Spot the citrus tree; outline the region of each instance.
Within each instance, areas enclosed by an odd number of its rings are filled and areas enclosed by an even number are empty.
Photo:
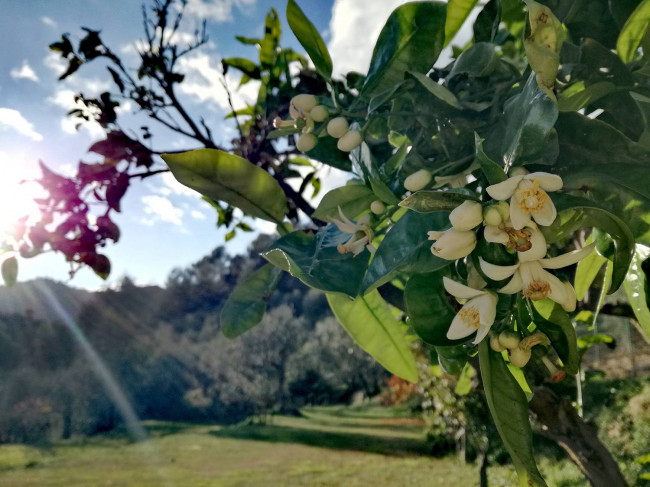
[[[477,0],[406,3],[391,13],[377,41],[367,73],[333,77],[331,58],[319,33],[294,0],[288,1],[285,17],[315,69],[310,71],[304,57],[279,47],[278,15],[269,13],[264,39],[239,39],[259,46],[259,63],[237,58],[223,62],[261,84],[257,103],[233,113],[242,136],[230,149],[216,147],[207,127],[191,122],[174,97],[174,85],[183,81],[173,64],[181,53],[171,51],[160,61],[154,49],[144,55],[141,76],[156,79],[161,92],[143,92],[137,79],[120,70],[119,59],[99,41],[88,53],[80,54],[62,40],[61,51],[70,62],[69,74],[94,57],[108,58],[115,83],[155,119],[163,109],[175,109],[187,134],[202,148],[182,153],[160,154],[177,180],[202,194],[225,217],[238,207],[246,216],[276,223],[280,237],[261,255],[269,262],[236,287],[221,314],[221,328],[229,336],[237,336],[260,323],[267,301],[283,272],[326,294],[332,311],[353,339],[389,371],[411,382],[418,379],[411,343],[416,339],[431,349],[431,358],[453,375],[478,367],[487,405],[523,486],[546,486],[533,457],[529,412],[567,451],[593,485],[625,485],[617,463],[567,400],[548,384],[572,380],[581,366],[574,325],[595,320],[606,296],[624,286],[634,315],[645,333],[650,332],[646,271],[650,242],[650,1],[491,0],[479,6]],[[302,195],[328,165],[350,173],[347,183],[326,193],[315,211]],[[450,44],[470,13],[480,7],[471,40],[461,47]],[[74,248],[65,257],[103,272],[92,252]],[[151,168],[150,154],[136,145],[126,154],[134,167]],[[301,61],[304,68],[296,85],[287,65]],[[291,177],[302,177],[299,191],[286,182]],[[313,168],[306,177],[295,171],[301,165]],[[446,67],[438,61],[442,53],[451,52]],[[109,119],[109,134],[122,134]],[[108,202],[108,190],[93,195]],[[148,176],[147,171],[119,177]],[[98,175],[84,168],[87,179]]]

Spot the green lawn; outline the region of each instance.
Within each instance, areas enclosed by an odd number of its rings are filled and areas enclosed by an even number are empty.
[[[168,423],[146,423],[152,439],[139,443],[132,443],[115,435],[63,442],[42,449],[16,445],[0,446],[0,483],[3,487],[98,486],[168,487],[247,486],[393,486],[424,485],[477,486],[476,468],[451,458],[437,459],[427,456],[428,450],[417,421],[403,417],[393,410],[334,408],[314,408],[305,411],[305,418],[275,417],[270,425],[245,424],[226,428]]]

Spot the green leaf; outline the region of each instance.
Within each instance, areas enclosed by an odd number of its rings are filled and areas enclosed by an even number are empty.
[[[459,377],[454,390],[454,394],[461,396],[467,395],[471,391],[472,385],[472,379],[476,373],[475,369],[468,363],[466,363]]]
[[[477,4],[479,0],[448,0],[447,13],[445,23],[445,39],[444,46],[448,45],[461,27],[473,9]]]
[[[428,239],[427,232],[448,225],[447,213],[421,214],[409,211],[391,228],[379,246],[371,262],[363,282],[363,289],[367,291],[374,289],[393,279],[399,272],[420,273],[431,272],[442,268],[450,264],[449,261],[433,256],[430,250],[431,243]]]
[[[583,299],[602,266],[607,260],[596,252],[592,252],[585,258],[578,262],[575,277],[575,289],[577,298],[580,302]],[[587,244],[591,243],[592,238],[588,239]]]
[[[450,375],[458,375],[461,373],[468,361],[468,355],[466,350],[463,346],[457,345],[459,346],[434,346],[434,349],[437,355],[438,362],[444,372]]]
[[[359,296],[353,300],[343,296],[328,294],[327,299],[334,314],[342,325],[358,345],[389,371],[398,376],[413,383],[417,382],[418,377],[415,360],[407,339],[405,328],[401,322],[396,319],[389,306],[381,297],[376,290],[364,296]]]
[[[413,72],[409,71],[409,74],[416,78],[427,90],[437,98],[451,106],[458,109],[462,108],[457,98],[452,92],[423,73]]]
[[[563,310],[561,306],[548,299],[539,301],[532,301],[532,319],[538,329],[547,335],[550,340],[553,347],[562,361],[565,370],[567,374],[574,375],[579,372],[580,359],[577,348],[577,340],[574,327],[567,313]]]
[[[511,364],[507,363],[508,369],[517,382],[519,386],[524,392],[526,396],[527,401],[531,400],[533,396],[533,393],[529,386],[522,369]]]
[[[312,217],[327,222],[329,217],[339,218],[338,207],[340,207],[342,211],[348,218],[353,219],[369,209],[371,203],[377,199],[373,191],[364,185],[358,184],[349,184],[332,190],[325,194]]]
[[[361,92],[363,96],[370,97],[387,90],[403,80],[406,72],[411,71],[426,73],[434,64],[437,60],[444,43],[444,26],[446,18],[446,4],[434,2],[413,2],[400,6],[392,12],[381,32],[374,49],[367,77]]]
[[[546,95],[538,86],[534,72],[532,72],[521,93],[507,101],[504,109],[506,120],[506,128],[503,145],[503,160],[507,168],[524,163],[533,163],[545,154],[547,141],[558,116],[557,104]]]
[[[163,154],[162,158],[167,163],[176,179],[181,183],[209,198],[225,202],[240,209],[246,214],[276,223],[282,220],[286,212],[287,204],[285,195],[278,183],[270,174],[239,156],[215,149],[200,149],[178,154]]]
[[[440,346],[451,346],[468,340],[450,340],[445,336],[456,313],[449,303],[442,282],[442,272],[421,274],[411,274],[404,291],[404,297],[409,323],[421,339],[428,344]]]
[[[307,154],[310,158],[344,171],[351,171],[351,164],[348,152],[344,152],[338,149],[337,144],[337,139],[328,136],[328,137],[319,138],[316,146],[310,151]]]
[[[339,231],[336,226],[331,224],[319,230],[316,234],[306,231],[296,231],[288,234],[276,241],[270,249],[260,254],[274,265],[288,272],[309,286],[330,293],[342,293],[352,297],[356,296],[359,292],[370,254],[366,251],[354,258],[352,253],[340,254],[337,249],[338,244],[344,244],[349,240],[350,235]]]
[[[507,177],[502,167],[487,156],[483,149],[483,139],[475,132],[475,147],[476,161],[478,162],[490,185],[497,184],[506,180]]]
[[[633,60],[635,53],[648,29],[650,22],[650,0],[643,0],[628,19],[622,29],[617,40],[616,45],[617,52],[623,61],[627,63]]]
[[[265,20],[265,33],[259,48],[259,55],[260,63],[264,65],[273,65],[276,58],[281,34],[281,25],[279,17],[274,8],[271,8],[267,14]]]
[[[479,356],[481,372],[487,403],[500,436],[507,450],[511,457],[519,478],[520,487],[548,487],[536,466],[532,450],[532,432],[528,415],[528,406],[525,394],[509,370],[501,355],[491,350],[486,339],[479,344]]]
[[[614,84],[608,81],[603,81],[585,86],[585,82],[581,80],[571,85],[560,94],[558,98],[558,108],[560,112],[573,111],[579,110],[612,92],[616,88]]]
[[[332,73],[332,61],[326,46],[317,29],[306,16],[294,0],[288,0],[286,13],[288,24],[298,40],[312,60],[317,70],[326,78],[330,78]]]
[[[450,79],[460,74],[465,74],[472,78],[489,76],[495,69],[499,62],[499,58],[496,52],[494,44],[490,43],[481,42],[475,44],[462,53],[456,61],[447,79]]]
[[[650,310],[648,306],[648,286],[647,277],[642,268],[643,262],[650,257],[650,248],[641,245],[637,245],[634,257],[628,273],[624,282],[624,288],[633,311],[646,336],[650,337]]]
[[[614,241],[615,251],[613,258],[614,265],[612,279],[612,283],[609,294],[617,290],[623,282],[633,256],[635,242],[634,237],[630,229],[624,221],[597,203],[588,199],[554,192],[552,197],[558,212],[573,210],[585,216],[584,225],[596,227],[608,233]]]
[[[364,141],[359,148],[353,151],[352,155],[359,164],[363,164],[367,171],[367,178],[376,197],[382,201],[389,204],[396,204],[400,201],[394,194],[386,184],[382,181],[375,158],[371,152],[369,147]]]
[[[15,284],[17,280],[18,268],[18,262],[16,257],[12,256],[5,259],[2,263],[1,271],[4,282],[7,287],[11,287]]]
[[[268,300],[275,289],[283,271],[270,264],[266,264],[237,284],[225,303],[221,311],[221,329],[224,335],[229,338],[235,338],[258,324],[262,319],[265,312]]]
[[[226,67],[233,67],[239,70],[243,73],[253,79],[260,79],[260,71],[259,66],[252,61],[248,59],[244,58],[235,57],[233,58],[227,58],[222,60],[222,64]]]
[[[446,211],[451,211],[467,200],[475,200],[475,198],[467,194],[450,191],[422,190],[412,194],[400,202],[399,206],[411,209],[416,212],[423,213]]]
[[[474,42],[493,42],[497,35],[501,18],[501,4],[500,0],[490,0],[483,8],[477,17],[473,27],[474,37]]]

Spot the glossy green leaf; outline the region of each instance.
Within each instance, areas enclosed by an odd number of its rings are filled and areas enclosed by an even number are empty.
[[[440,269],[450,264],[450,261],[433,256],[430,250],[431,243],[428,239],[427,232],[448,225],[447,213],[418,214],[409,210],[388,232],[377,250],[371,262],[363,282],[363,289],[367,291],[373,289],[391,280],[400,272],[423,273]]]
[[[342,293],[352,297],[356,296],[359,292],[370,254],[366,249],[355,258],[352,253],[340,254],[337,249],[338,244],[344,244],[349,240],[350,235],[339,231],[336,226],[331,224],[319,230],[316,234],[306,231],[296,231],[288,234],[276,241],[269,250],[260,254],[274,265],[288,272],[309,286],[330,293]]]
[[[501,17],[501,0],[490,0],[482,9],[477,17],[473,27],[474,37],[475,42],[493,42],[498,33]]]
[[[585,258],[578,262],[576,270],[575,281],[575,289],[577,298],[580,302],[583,299],[598,273],[607,259],[596,252],[592,252]],[[587,244],[591,243],[591,238],[585,243]]]
[[[289,0],[287,4],[286,14],[288,23],[291,29],[313,62],[316,68],[325,78],[329,78],[332,73],[332,61],[326,46],[317,29],[306,16],[294,0]]]
[[[486,339],[479,344],[479,357],[481,373],[486,398],[491,414],[503,443],[511,457],[519,478],[520,487],[546,487],[547,485],[538,470],[534,458],[532,450],[532,432],[528,416],[528,406],[525,394],[515,379],[509,371],[505,362],[500,354],[491,350]]]
[[[577,348],[577,340],[574,327],[567,313],[563,310],[561,306],[549,299],[538,301],[532,301],[533,320],[538,329],[547,335],[563,364],[567,374],[574,375],[578,373],[580,360]]]
[[[499,62],[499,58],[496,52],[495,45],[491,43],[480,42],[475,44],[462,53],[456,61],[448,77],[450,79],[461,74],[465,74],[471,77],[482,77],[489,76],[496,68]]]
[[[437,98],[451,106],[461,110],[461,106],[456,97],[452,92],[442,85],[432,79],[425,74],[416,72],[408,72],[417,80],[432,94]]]
[[[444,44],[444,27],[446,16],[446,7],[445,3],[429,2],[415,2],[402,5],[392,12],[380,34],[373,52],[367,77],[361,95],[369,97],[387,90],[404,79],[404,75],[408,71],[425,73],[434,65]]]
[[[507,177],[502,167],[487,156],[483,149],[483,141],[477,133],[475,133],[475,149],[476,159],[486,177],[489,184],[492,185],[505,181]]]
[[[259,59],[262,64],[272,65],[276,59],[281,33],[281,25],[279,17],[275,9],[272,7],[266,16],[264,29],[265,33],[263,38],[259,46]]]
[[[419,213],[427,213],[445,211],[451,211],[467,200],[474,200],[476,199],[468,194],[450,191],[422,190],[412,194],[400,202],[399,206],[404,207]]]
[[[539,159],[545,154],[547,142],[552,129],[558,117],[558,111],[557,104],[538,88],[538,85],[533,71],[527,81],[521,93],[507,101],[504,109],[506,120],[506,129],[502,146],[503,160],[507,168],[524,163],[540,162]],[[552,161],[540,161],[547,163]]]
[[[465,348],[462,346],[456,345],[458,346],[434,346],[434,349],[437,355],[438,362],[444,372],[451,375],[460,375],[468,361],[468,354]]]
[[[650,22],[650,0],[643,0],[638,6],[627,20],[621,31],[617,40],[616,46],[617,52],[623,61],[627,63],[633,60],[637,49],[641,43],[642,38],[646,35]]]
[[[368,145],[364,141],[359,148],[353,151],[352,155],[356,160],[357,163],[365,169],[364,173],[367,174],[367,178],[377,199],[389,204],[396,204],[400,201],[382,180],[377,163]]]
[[[260,323],[266,310],[267,302],[271,294],[275,289],[282,273],[281,269],[270,264],[266,264],[246,278],[236,286],[225,303],[221,311],[221,329],[224,335],[229,338],[234,338]]]
[[[599,228],[609,234],[615,244],[615,252],[613,258],[614,266],[610,294],[617,290],[623,282],[634,253],[635,240],[631,230],[624,221],[594,201],[584,198],[558,193],[553,193],[552,198],[559,213],[566,210],[573,210],[585,216],[584,224]]]
[[[507,366],[509,371],[523,391],[525,393],[527,401],[531,400],[533,396],[533,393],[525,377],[525,375],[522,369],[511,364],[507,362]]]
[[[597,82],[586,87],[584,81],[580,80],[561,92],[558,98],[558,108],[560,112],[573,111],[579,110],[612,92],[616,88],[614,84],[608,81]]]
[[[15,284],[17,280],[18,270],[18,262],[16,257],[12,256],[7,258],[2,262],[1,271],[4,282],[7,287],[11,287]]]
[[[448,45],[461,27],[473,9],[477,4],[479,0],[448,0],[447,13],[445,23],[445,39],[444,46]]]
[[[454,394],[461,396],[467,395],[471,391],[472,385],[472,379],[476,373],[475,369],[468,363],[466,363],[459,377],[454,390]]]
[[[344,215],[353,220],[362,213],[368,211],[371,203],[377,199],[373,191],[364,185],[358,184],[349,184],[332,190],[326,193],[312,216],[323,221],[328,221],[329,217],[339,218],[338,208],[340,207]]]
[[[214,200],[223,201],[242,210],[246,214],[276,223],[282,220],[286,212],[287,202],[284,193],[277,182],[270,174],[241,157],[214,149],[200,149],[178,154],[163,154],[162,158],[168,164],[174,177],[181,183]]]
[[[337,139],[328,136],[328,137],[319,138],[316,146],[310,151],[307,154],[310,158],[344,171],[351,171],[351,164],[348,152],[344,152],[338,149],[337,144]]]
[[[634,257],[628,273],[625,279],[624,286],[628,299],[638,322],[644,331],[647,337],[650,337],[650,310],[648,306],[648,286],[647,277],[642,268],[643,262],[650,257],[650,248],[641,245],[637,245]]]
[[[248,59],[244,58],[234,57],[236,58],[227,58],[222,60],[222,63],[225,68],[229,67],[233,67],[239,70],[248,76],[253,79],[260,79],[260,70],[258,66],[252,61]]]
[[[447,332],[456,313],[449,303],[442,281],[443,273],[439,272],[416,274],[411,275],[405,287],[404,297],[409,323],[421,339],[428,344],[442,346],[451,346],[468,340],[452,340],[446,338]]]
[[[353,300],[344,296],[328,294],[327,299],[334,314],[342,325],[358,345],[369,354],[390,372],[413,383],[417,382],[418,377],[415,360],[406,335],[406,328],[393,314],[390,307],[381,297],[376,290],[364,296],[359,296]]]

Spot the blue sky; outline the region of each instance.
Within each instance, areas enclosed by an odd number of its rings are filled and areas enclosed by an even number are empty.
[[[86,151],[92,142],[103,138],[98,127],[86,126],[77,131],[65,115],[72,106],[74,92],[94,95],[113,88],[102,64],[83,69],[63,82],[55,81],[62,70],[62,63],[47,47],[67,31],[77,41],[82,35],[81,26],[101,30],[103,40],[127,60],[134,59],[134,42],[141,37],[141,2],[134,0],[6,0],[1,3],[0,29],[4,39],[12,39],[0,52],[0,139],[0,164],[4,182],[0,181],[0,216],[5,208],[22,209],[28,191],[17,190],[16,180],[37,176],[38,159],[63,172],[72,171],[79,160],[95,161]],[[123,204],[123,213],[115,218],[123,231],[120,242],[105,249],[114,266],[107,284],[88,270],[78,273],[71,285],[94,289],[113,283],[127,274],[141,283],[163,284],[170,270],[195,261],[223,242],[225,231],[215,228],[216,215],[197,195],[175,183],[170,174],[132,186]],[[285,2],[266,0],[189,0],[186,32],[191,32],[201,16],[208,16],[209,44],[186,61],[187,74],[183,99],[190,110],[204,116],[221,143],[227,143],[234,133],[234,127],[223,120],[226,111],[224,94],[219,90],[216,73],[221,57],[241,56],[255,57],[254,47],[243,46],[233,39],[235,35],[254,37],[261,35],[266,11],[275,6],[283,22],[283,45],[302,50],[288,28],[284,16]],[[331,51],[336,71],[366,70],[376,36],[389,13],[402,0],[299,0],[299,4],[321,32]],[[68,267],[61,255],[49,254],[20,262],[20,281],[43,275],[65,281]],[[154,132],[154,145],[157,150],[195,147],[192,143],[163,132]],[[228,244],[230,253],[243,252],[254,236],[243,233]],[[123,116],[136,128],[144,119],[137,120],[126,105]],[[254,93],[250,88],[239,96],[240,103]]]

